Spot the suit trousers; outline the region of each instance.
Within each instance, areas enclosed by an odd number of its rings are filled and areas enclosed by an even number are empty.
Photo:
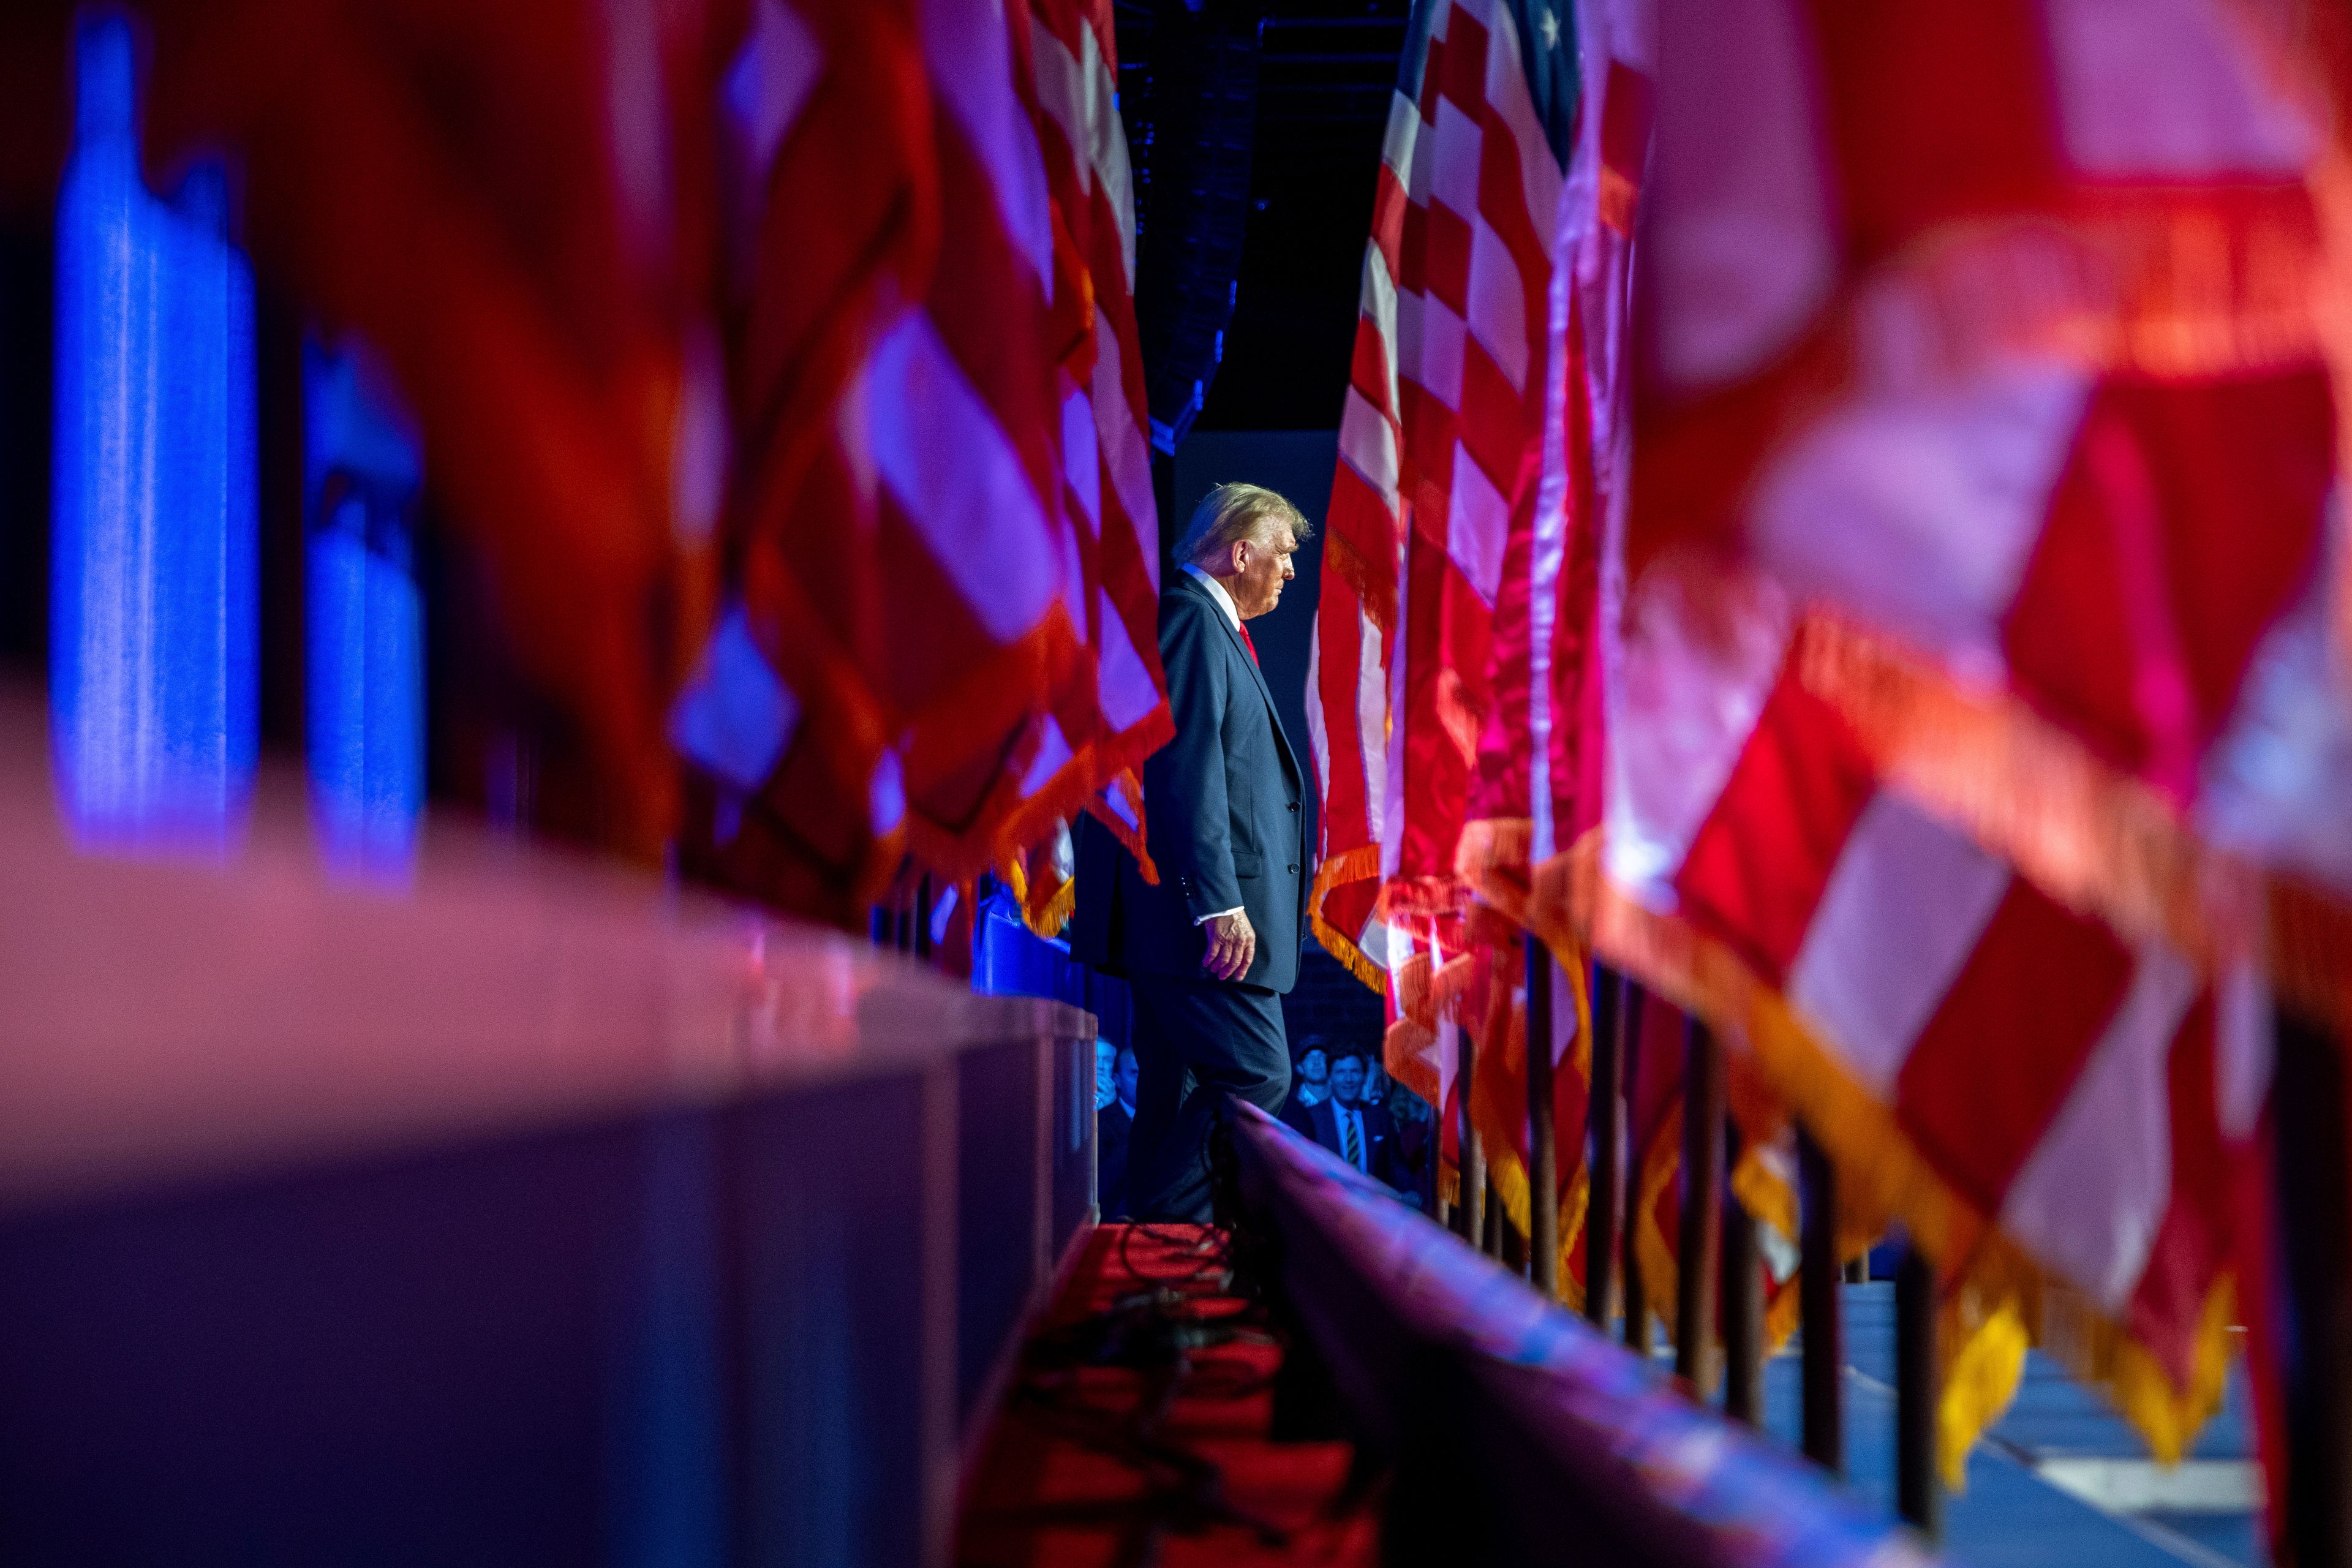
[[[1134,1005],[1134,1041],[1139,1070],[1135,1119],[1129,1147],[1129,1215],[1139,1221],[1208,1223],[1212,1216],[1207,1144],[1229,1093],[1237,1095],[1273,1115],[1289,1094],[1290,1061],[1279,996],[1270,989],[1227,982],[1137,973],[1130,976]]]

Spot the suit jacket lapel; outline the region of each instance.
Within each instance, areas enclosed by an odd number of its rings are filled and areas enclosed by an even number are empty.
[[[1284,760],[1297,780],[1304,780],[1259,662],[1241,635],[1238,626],[1212,594],[1189,572],[1178,567],[1180,585],[1206,601],[1218,624],[1225,628],[1231,645],[1249,671],[1266,706],[1272,729]]]

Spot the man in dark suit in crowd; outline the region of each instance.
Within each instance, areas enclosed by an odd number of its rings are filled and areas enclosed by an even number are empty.
[[[1367,1059],[1360,1051],[1349,1049],[1333,1058],[1330,1068],[1331,1097],[1309,1109],[1316,1142],[1350,1164],[1393,1189],[1403,1191],[1411,1178],[1400,1163],[1397,1130],[1385,1105],[1362,1099],[1368,1074]]]
[[[1129,976],[1134,994],[1139,1088],[1129,1152],[1129,1213],[1139,1220],[1205,1221],[1210,1217],[1206,1143],[1228,1093],[1276,1113],[1287,1094],[1291,1068],[1278,997],[1295,984],[1311,870],[1302,804],[1307,776],[1284,733],[1244,622],[1274,609],[1293,571],[1290,558],[1308,526],[1286,500],[1255,486],[1224,485],[1213,491],[1192,516],[1160,600],[1160,645],[1176,734],[1143,768],[1147,845],[1160,879],[1154,885],[1100,823],[1083,818],[1070,947],[1077,959]]]

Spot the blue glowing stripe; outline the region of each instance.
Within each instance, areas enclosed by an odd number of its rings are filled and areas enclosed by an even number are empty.
[[[313,342],[305,353],[307,700],[306,736],[313,811],[331,865],[349,872],[397,875],[410,865],[425,792],[422,615],[413,563],[413,511],[423,477],[418,439],[385,378],[357,346],[331,347]]]
[[[249,797],[257,745],[257,469],[253,289],[248,268],[227,240],[226,182],[218,167],[199,167],[169,206],[143,188],[137,163],[134,50],[127,24],[111,16],[85,23],[78,37],[76,141],[58,205],[53,525],[51,686],[56,766],[67,816],[83,843],[115,846],[226,844]]]

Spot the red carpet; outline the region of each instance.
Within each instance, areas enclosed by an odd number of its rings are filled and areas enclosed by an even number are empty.
[[[1347,1444],[1273,1442],[1271,1383],[1282,1351],[1251,1307],[1223,1290],[1223,1236],[1202,1226],[1100,1226],[1027,1349],[971,1478],[959,1530],[957,1561],[972,1568],[1091,1568],[1118,1564],[1371,1564],[1377,1558],[1377,1514],[1346,1494],[1351,1451]]]

